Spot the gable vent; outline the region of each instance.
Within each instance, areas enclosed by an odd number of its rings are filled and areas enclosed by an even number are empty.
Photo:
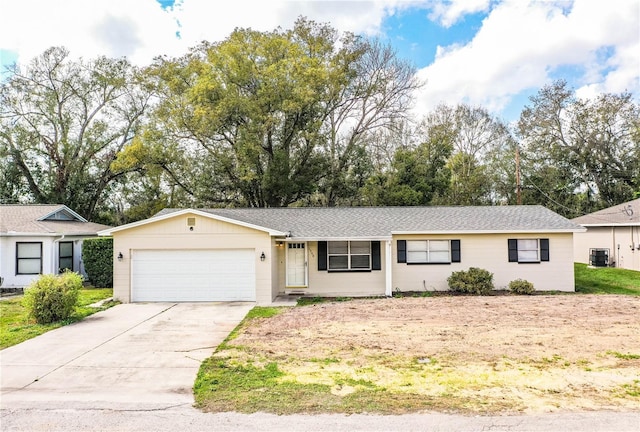
[[[194,217],[188,217],[187,220],[187,226],[192,227],[194,227],[196,224],[196,218]]]

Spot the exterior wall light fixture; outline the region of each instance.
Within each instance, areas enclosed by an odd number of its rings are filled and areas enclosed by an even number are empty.
[[[265,253],[263,251],[260,256],[260,260],[263,261],[265,261],[266,257]]]
[[[123,256],[122,252],[119,252],[117,256],[118,261],[122,261],[123,260]]]

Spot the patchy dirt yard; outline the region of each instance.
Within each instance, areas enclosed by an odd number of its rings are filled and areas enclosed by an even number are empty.
[[[507,295],[485,297],[445,296],[359,300],[316,304],[288,309],[273,317],[253,319],[217,356],[236,364],[249,364],[256,367],[277,363],[279,382],[299,385],[326,386],[332,396],[350,404],[354,394],[359,394],[357,405],[351,409],[331,408],[326,411],[375,411],[387,401],[390,413],[429,410],[483,413],[605,409],[610,410],[640,410],[640,297],[601,295],[559,295],[513,296]],[[383,401],[379,405],[363,402],[362,395],[367,392]]]

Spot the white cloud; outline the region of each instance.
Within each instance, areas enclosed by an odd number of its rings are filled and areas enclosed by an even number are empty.
[[[155,0],[98,0],[94,1],[78,0],[16,0],[12,1],[2,0],[3,24],[0,28],[0,49],[18,52],[20,62],[26,61],[38,55],[51,46],[60,45],[67,47],[74,56],[94,57],[98,55],[117,56],[127,56],[135,63],[142,63],[163,52],[175,52],[179,43],[174,36],[177,25],[169,13],[161,9]]]
[[[635,0],[611,0],[606,4],[584,0],[577,0],[569,11],[561,9],[567,3],[511,0],[495,6],[484,20],[481,28],[472,40],[464,46],[441,47],[433,63],[419,71],[419,76],[428,83],[420,92],[416,109],[418,113],[427,112],[440,103],[456,104],[461,102],[482,105],[495,112],[499,112],[516,95],[528,89],[536,89],[549,82],[556,67],[573,66],[596,72],[592,78],[597,82],[589,82],[586,75],[582,77],[585,85],[584,92],[588,89],[601,91],[637,90],[640,71],[639,38],[640,4]],[[606,57],[604,68],[599,64],[593,64],[602,48],[610,50],[613,54]]]
[[[438,22],[445,27],[449,27],[458,22],[464,15],[485,11],[490,7],[490,0],[445,0],[447,1],[435,0],[432,5],[432,9],[429,18],[434,21]]]
[[[407,0],[335,1],[327,0],[305,1],[274,0],[270,1],[238,0],[223,3],[207,0],[178,0],[174,6],[164,10],[156,0],[2,0],[3,24],[0,28],[0,49],[18,52],[20,62],[25,62],[54,45],[62,45],[68,48],[74,56],[94,57],[98,55],[126,56],[135,64],[146,64],[157,55],[179,56],[203,40],[214,41],[224,40],[237,26],[262,31],[272,30],[279,26],[289,29],[300,15],[319,22],[327,22],[339,30],[374,35],[379,33],[383,20],[395,11],[415,3]]]
[[[495,112],[500,112],[516,95],[535,90],[549,82],[556,68],[570,66],[584,72],[575,84],[579,95],[594,95],[600,92],[638,91],[640,87],[640,3],[636,0],[610,0],[606,3],[589,0],[551,0],[547,1],[525,0],[359,0],[348,1],[326,0],[237,0],[222,3],[210,0],[178,0],[174,7],[165,10],[154,0],[0,0],[2,23],[0,27],[0,49],[18,52],[18,62],[24,63],[54,45],[65,45],[74,56],[93,57],[98,55],[126,56],[135,64],[144,65],[157,55],[179,56],[203,40],[214,41],[224,40],[236,27],[249,27],[263,32],[280,27],[289,28],[300,15],[321,23],[327,22],[339,30],[374,35],[382,33],[385,19],[408,8],[421,9],[443,26],[450,26],[464,19],[467,14],[488,11],[480,29],[469,43],[438,46],[436,58],[431,65],[419,71],[419,76],[428,83],[418,94],[416,112],[425,113],[441,102],[455,104],[461,102],[482,105]]]

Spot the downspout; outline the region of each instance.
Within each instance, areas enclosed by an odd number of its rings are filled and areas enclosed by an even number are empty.
[[[386,240],[385,243],[385,294],[388,298],[392,296],[392,261],[392,240]]]
[[[620,248],[618,243],[617,245],[616,239],[615,226],[612,227],[613,246],[616,256],[615,266],[616,268],[620,267],[620,262],[619,264],[620,256]]]
[[[54,274],[58,274],[59,270],[55,264],[56,264],[56,258],[58,258],[59,249],[60,248],[56,249],[55,245],[64,239],[66,235],[62,233],[61,237],[53,241],[52,260],[51,264],[52,273]]]

